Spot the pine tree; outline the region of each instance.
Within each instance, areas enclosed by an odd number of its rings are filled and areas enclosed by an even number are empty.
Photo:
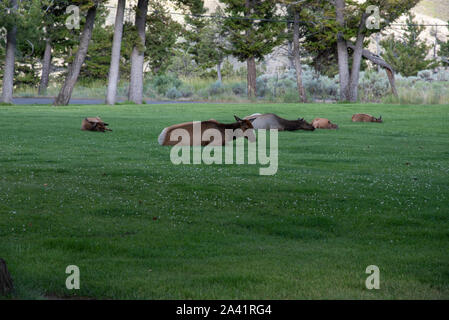
[[[286,36],[285,27],[285,23],[277,22],[274,20],[283,20],[277,13],[277,0],[219,0],[225,5],[224,10],[227,15],[234,17],[242,17],[242,19],[229,18],[224,20],[224,32],[231,46],[225,51],[238,59],[239,61],[247,63],[247,79],[248,97],[256,97],[256,60],[263,60],[265,55],[271,53],[273,49],[284,41]]]
[[[105,25],[106,20],[109,10],[100,4],[98,8],[91,40],[89,46],[89,50],[86,55],[84,63],[80,71],[79,80],[87,80],[89,81],[94,80],[107,81],[110,64],[111,58],[112,43],[114,30],[113,25]]]
[[[82,80],[98,80],[105,81],[108,77],[109,68],[110,66],[113,32],[113,26],[104,26],[102,22],[96,21],[92,36],[91,42],[89,46],[89,50],[87,54],[83,65],[80,72],[79,79]]]
[[[114,105],[116,100],[117,92],[118,80],[119,82],[120,66],[121,50],[123,34],[124,24],[124,20],[126,5],[126,0],[117,0],[117,8],[114,27],[112,44],[111,49],[111,56],[108,75],[108,81],[106,97],[105,102],[110,105]]]
[[[18,0],[11,0],[10,2],[2,1],[3,6],[2,10],[4,10],[1,14],[3,19],[2,23],[6,30],[6,41],[5,60],[3,77],[2,82],[2,97],[1,101],[5,103],[11,103],[13,94],[13,82],[15,66],[15,56],[17,36],[17,23],[14,19],[18,10]],[[10,11],[10,16],[6,15],[7,10]]]
[[[65,22],[68,15],[65,9],[73,3],[67,0],[44,0],[41,5],[42,17],[40,27],[40,38],[37,44],[36,49],[37,58],[40,59],[42,65],[41,76],[39,86],[39,95],[45,95],[49,83],[50,75],[53,70],[52,60],[56,60],[65,62],[69,56],[68,48],[71,48],[75,43],[75,32],[66,27]],[[34,27],[34,33],[36,30]]]
[[[93,30],[98,7],[104,1],[98,0],[91,1],[83,0],[77,0],[76,3],[80,5],[81,9],[87,9],[84,26],[79,39],[79,45],[73,59],[68,68],[68,71],[63,84],[54,102],[54,105],[66,105],[69,103],[73,90],[78,79],[78,77],[88,51],[89,43],[91,39]]]
[[[438,56],[440,57],[442,65],[447,67],[448,65],[449,67],[449,37],[445,42],[438,39],[437,42],[440,47],[438,52]],[[449,20],[448,22],[448,31],[449,29]]]
[[[145,59],[149,66],[151,74],[160,74],[165,72],[173,57],[173,51],[179,36],[183,33],[184,30],[182,25],[172,19],[167,8],[167,4],[163,1],[150,1],[151,13],[148,15],[146,31],[146,43]]]
[[[419,71],[435,67],[436,65],[435,61],[431,59],[425,59],[432,47],[428,45],[423,40],[419,39],[420,34],[424,31],[425,27],[417,25],[417,21],[414,21],[415,16],[411,13],[409,13],[406,20],[406,25],[403,29],[404,33],[400,36],[396,36],[392,34],[385,39],[381,40],[380,43],[384,50],[383,56],[388,63],[392,65],[396,72],[397,72],[404,76],[416,76]]]
[[[221,66],[226,56],[225,49],[227,43],[226,39],[223,35],[223,22],[221,17],[225,14],[219,6],[211,18],[207,20],[205,25],[200,32],[200,40],[197,44],[197,57],[196,62],[203,70],[216,67],[218,81],[222,82],[222,77]]]
[[[144,59],[146,35],[145,31],[148,8],[148,0],[138,0],[135,19],[135,31],[136,41],[134,41],[131,57],[131,63],[130,80],[128,94],[128,100],[140,105],[143,101],[143,73]]]
[[[335,64],[337,64],[340,81],[340,101],[357,101],[357,91],[360,71],[362,66],[362,57],[373,59],[374,55],[365,56],[368,36],[385,29],[400,16],[414,7],[420,0],[369,0],[365,1],[343,0],[328,1],[324,0],[315,0],[310,2],[310,8],[304,12],[302,19],[307,22],[307,31],[304,36],[304,47],[314,60],[313,65],[323,70],[335,72]],[[376,6],[379,10],[379,28],[366,28],[366,22],[376,18],[367,11],[368,6]],[[394,78],[391,70],[386,67],[385,61],[376,58],[386,69],[394,91]]]

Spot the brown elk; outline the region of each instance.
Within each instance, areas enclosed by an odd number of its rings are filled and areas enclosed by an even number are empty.
[[[312,131],[316,128],[302,118],[297,119],[299,120],[288,120],[280,117],[272,113],[262,114],[257,113],[250,116],[244,117],[252,123],[254,129],[263,129],[268,130],[272,129],[281,131],[308,130]]]
[[[383,123],[382,116],[381,116],[378,118],[373,117],[372,115],[366,114],[354,114],[352,117],[352,122],[374,122]]]
[[[253,127],[249,120],[241,119],[236,116],[235,115],[236,123],[226,124],[220,123],[213,119],[207,121],[195,122],[188,122],[174,125],[164,128],[158,138],[159,144],[165,146],[202,146],[211,145],[222,146],[235,139],[243,136],[251,141],[255,141],[255,137],[252,131]],[[194,136],[196,132],[196,127],[200,130],[197,137]]]
[[[337,124],[332,123],[329,119],[323,118],[315,118],[312,123],[313,126],[317,129],[337,129],[339,128]]]
[[[108,124],[108,123],[103,122],[100,117],[96,116],[98,117],[88,117],[82,120],[82,123],[81,130],[92,131],[103,132],[108,131],[112,131],[111,129],[107,128]]]

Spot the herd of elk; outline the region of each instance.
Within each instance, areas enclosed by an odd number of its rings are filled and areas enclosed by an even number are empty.
[[[199,122],[189,122],[172,125],[163,129],[158,138],[159,144],[164,146],[183,145],[190,146],[197,145],[201,146],[212,145],[224,145],[237,138],[243,137],[251,141],[255,141],[255,137],[253,129],[259,129],[285,131],[305,130],[310,131],[317,129],[339,129],[338,125],[325,118],[315,118],[311,124],[306,121],[302,117],[295,120],[288,120],[280,117],[273,113],[256,113],[241,119],[234,115],[236,123],[227,124],[221,123],[213,119]],[[82,120],[81,130],[103,132],[112,130],[107,127],[109,123],[105,123],[99,116],[95,117],[87,117]],[[359,113],[352,116],[352,122],[372,122],[383,123],[382,116],[378,118],[368,114]],[[194,137],[195,127],[199,127],[199,139]],[[216,136],[213,132],[217,133]]]

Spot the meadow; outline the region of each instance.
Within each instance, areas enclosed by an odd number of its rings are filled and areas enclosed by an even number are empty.
[[[0,106],[0,257],[6,260],[16,288],[11,298],[20,299],[74,298],[113,299],[449,299],[449,105],[311,104],[248,104],[195,104],[91,106]],[[170,161],[170,148],[158,145],[157,138],[164,126],[185,121],[214,119],[232,123],[234,114],[242,117],[256,112],[272,112],[289,119],[327,117],[340,126],[339,130],[279,132],[279,168],[275,176],[260,176],[258,165],[173,165]],[[114,131],[107,133],[84,132],[79,129],[83,117],[100,115]],[[77,265],[80,269],[80,290],[68,290],[65,285],[67,265]],[[365,268],[374,264],[380,268],[380,290],[367,290]],[[383,116],[384,123],[351,123],[351,116],[359,111]]]

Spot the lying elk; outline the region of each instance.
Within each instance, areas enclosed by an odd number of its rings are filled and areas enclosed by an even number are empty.
[[[354,114],[352,117],[352,122],[374,122],[383,123],[382,116],[381,116],[378,118],[373,117],[372,115],[366,114]]]
[[[329,119],[323,118],[315,118],[312,123],[313,127],[317,129],[337,129],[339,128],[337,124],[332,123]]]
[[[107,131],[112,131],[111,129],[107,128],[108,124],[108,123],[103,122],[100,117],[90,117],[83,119],[82,122],[81,130],[92,131],[104,132]]]
[[[280,117],[275,114],[271,113],[263,114],[257,113],[250,116],[244,117],[252,123],[254,129],[264,129],[268,130],[272,129],[281,131],[308,130],[312,131],[316,128],[304,120],[304,118],[300,118],[297,120],[290,120],[284,119]]]
[[[224,124],[212,119],[207,121],[195,122],[188,122],[174,125],[164,128],[158,138],[159,144],[165,146],[171,146],[175,145],[180,146],[204,146],[209,145],[222,146],[235,139],[243,136],[251,141],[256,141],[254,134],[252,125],[250,121],[233,116],[237,119],[235,123],[228,124]],[[194,136],[198,128],[198,137]]]

